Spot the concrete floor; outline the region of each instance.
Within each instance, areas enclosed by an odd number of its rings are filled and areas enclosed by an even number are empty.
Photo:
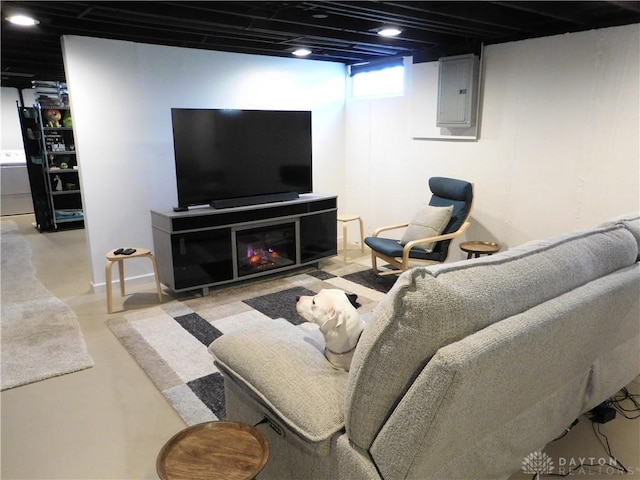
[[[32,226],[33,215],[2,217],[2,221],[15,221],[33,249],[33,261],[40,281],[76,313],[90,353],[96,363],[93,368],[5,391],[0,394],[1,422],[1,479],[156,479],[155,464],[157,453],[170,437],[186,426],[182,420],[105,325],[107,319],[105,293],[91,293],[88,254],[84,230],[72,230],[41,234]],[[640,478],[640,420],[627,420],[619,417],[602,426],[602,432],[607,434],[613,454],[635,474],[623,478]],[[545,451],[552,456],[561,456],[567,461],[584,457],[608,458],[591,429],[591,423],[582,417],[580,423],[562,439],[549,445]],[[128,293],[123,302],[114,288],[114,315],[158,304],[154,282],[127,287]],[[348,252],[353,260],[368,264],[370,259],[355,247]],[[583,471],[572,474],[598,478],[623,477]],[[511,479],[531,479],[531,474],[515,473]],[[629,386],[634,393],[640,392],[640,384],[637,380]],[[559,460],[554,457],[556,468]]]
[[[111,332],[104,323],[107,318],[105,293],[91,293],[89,262],[84,230],[71,230],[42,234],[32,226],[33,215],[2,217],[17,223],[33,250],[33,261],[39,280],[76,313],[90,354],[96,363],[93,368],[4,391],[0,394],[1,420],[1,479],[156,479],[155,464],[157,453],[170,437],[184,428],[185,424]],[[127,288],[133,292],[125,298],[128,310],[157,304],[154,283]],[[115,288],[114,312],[122,311],[122,302]]]

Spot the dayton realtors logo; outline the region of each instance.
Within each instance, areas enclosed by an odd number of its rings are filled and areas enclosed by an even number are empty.
[[[535,474],[536,480],[540,479],[540,474],[547,475],[552,473],[554,469],[553,463],[550,457],[544,452],[532,452],[524,458],[522,465],[522,469],[525,474]]]
[[[525,457],[522,463],[522,471],[526,474],[535,474],[535,479],[539,480],[541,475],[569,476],[588,475],[632,475],[635,473],[640,472],[640,468],[632,468],[623,466],[615,457],[571,457],[573,458],[559,457],[557,460],[558,464],[556,468],[550,456],[543,452],[536,451],[531,453]]]

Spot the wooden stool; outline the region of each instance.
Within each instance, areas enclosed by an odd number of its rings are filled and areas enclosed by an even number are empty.
[[[500,250],[501,246],[493,242],[475,241],[468,241],[460,243],[459,247],[462,251],[467,252],[467,259],[471,259],[473,257],[477,258],[484,254],[489,255],[496,253]]]
[[[178,433],[165,444],[157,457],[156,470],[161,480],[203,480],[220,479],[229,480],[252,479],[264,468],[270,453],[268,442],[262,433],[254,427],[240,422],[222,421],[213,421],[190,426]]]
[[[358,220],[360,229],[361,252],[364,253],[364,243],[363,222],[360,216],[356,215],[343,214],[339,214],[337,217],[337,221],[342,222],[343,230],[343,253],[344,261],[347,262],[347,222],[352,221]]]
[[[121,297],[125,295],[124,262],[124,260],[135,258],[145,257],[150,258],[153,266],[159,300],[162,304],[162,293],[158,273],[156,259],[149,249],[135,247],[135,252],[129,255],[116,254],[114,253],[116,249],[109,251],[106,255],[106,264],[105,268],[106,278],[107,305],[108,309],[108,313],[112,313],[112,267],[114,263],[118,262]]]

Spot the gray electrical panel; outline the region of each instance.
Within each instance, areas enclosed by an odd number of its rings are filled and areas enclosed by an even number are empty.
[[[438,100],[436,125],[440,127],[453,128],[469,128],[475,125],[478,100],[479,61],[477,56],[471,54],[440,58],[439,61]]]

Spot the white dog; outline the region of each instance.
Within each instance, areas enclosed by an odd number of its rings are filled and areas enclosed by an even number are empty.
[[[356,345],[365,326],[365,322],[360,317],[355,307],[360,306],[356,301],[357,295],[349,295],[338,289],[324,289],[314,296],[303,296],[297,297],[296,309],[305,320],[319,325],[320,331],[323,335],[325,340],[325,356],[334,367],[340,369],[348,371],[350,367],[351,362]]]

